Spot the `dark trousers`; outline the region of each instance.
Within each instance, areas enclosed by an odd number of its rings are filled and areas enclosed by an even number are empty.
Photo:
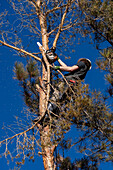
[[[56,89],[55,87],[51,96],[50,101],[48,105],[48,109],[50,112],[51,114],[52,112],[58,115],[60,111],[60,108],[57,103],[60,103],[65,100],[66,102],[66,97],[71,94],[73,93],[69,91],[73,90],[73,87],[76,83],[69,82],[69,84],[67,84],[63,81],[62,80]]]

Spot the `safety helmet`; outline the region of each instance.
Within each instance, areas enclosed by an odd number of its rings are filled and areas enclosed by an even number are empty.
[[[89,70],[91,69],[92,65],[91,66],[91,61],[89,59],[85,58],[80,58],[77,63],[81,61],[82,61],[88,66]]]

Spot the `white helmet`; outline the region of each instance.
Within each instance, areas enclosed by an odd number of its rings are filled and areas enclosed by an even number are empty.
[[[78,62],[83,61],[84,61],[89,68],[89,71],[91,69],[92,65],[91,66],[91,61],[89,59],[85,58],[80,58],[78,61]]]

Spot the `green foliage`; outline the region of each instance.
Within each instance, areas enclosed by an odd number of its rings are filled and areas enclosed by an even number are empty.
[[[69,169],[70,170],[74,170],[76,166],[74,166],[73,162],[72,164],[69,157],[68,157],[66,158],[65,158],[61,164],[59,169],[61,170],[65,170]]]
[[[111,160],[112,150],[113,152],[112,144],[112,140],[113,136],[112,131],[112,120],[113,118],[112,113],[109,108],[106,104],[106,98],[99,92],[95,90],[94,91],[90,91],[88,86],[81,81],[77,83],[77,86],[72,86],[73,92],[72,92],[70,88],[65,98],[65,100],[59,102],[59,100],[57,103],[61,111],[59,117],[59,119],[56,119],[55,124],[55,129],[51,128],[53,132],[56,137],[58,144],[60,141],[61,148],[68,149],[73,145],[76,145],[77,151],[78,149],[80,153],[87,153],[88,156],[89,154],[89,159],[91,159],[92,155],[93,155],[95,159],[106,160]],[[75,139],[71,140],[62,140],[64,136],[63,132],[66,132],[66,127],[69,131],[71,126],[72,125],[76,126],[77,129],[81,135],[77,138],[75,134]],[[65,86],[60,89],[59,89],[62,94],[65,87]],[[53,115],[51,115],[53,120],[55,119]],[[55,85],[58,87],[58,84]]]
[[[62,111],[60,115],[66,120],[67,120],[67,126],[71,121],[71,124],[76,125],[77,128],[81,133],[80,137],[76,137],[75,142],[76,146],[81,153],[88,153],[86,154],[90,156],[89,157],[93,155],[98,158],[106,160],[107,159],[111,159],[111,154],[109,157],[109,152],[112,153],[113,150],[112,145],[112,140],[113,136],[112,131],[112,121],[113,117],[109,109],[106,105],[105,101],[102,94],[101,93],[96,91],[90,92],[90,91],[87,86],[81,83],[80,83],[75,87],[73,87],[73,89],[76,93],[76,97],[71,93],[66,97],[64,103],[61,104]],[[63,146],[67,148],[68,146],[66,142],[66,140]],[[63,144],[61,141],[61,145]],[[71,144],[69,144],[70,148]],[[99,151],[99,156],[98,154]]]
[[[14,72],[16,76],[15,77],[17,80],[22,81],[27,79],[28,77],[28,73],[24,68],[23,63],[20,63],[16,62],[15,65]]]
[[[83,159],[77,159],[79,160],[75,159],[76,160],[72,163],[69,157],[67,157],[62,161],[61,161],[59,166],[60,168],[58,169],[63,170],[68,170],[66,169],[73,170],[77,169],[82,170],[87,170],[85,169],[89,170],[88,169],[94,170],[98,170],[98,161],[94,158],[92,156],[91,160],[87,157],[81,158]]]
[[[81,1],[79,1],[79,6],[80,12],[78,9],[79,17],[80,15],[82,20],[81,23],[81,33],[85,36],[87,36],[89,33],[92,37],[92,38],[96,44],[97,49],[98,49],[102,42],[106,42],[106,43],[108,47],[102,50],[100,50],[100,54],[102,55],[102,58],[97,59],[97,62],[96,62],[99,68],[108,72],[109,73],[105,76],[107,81],[111,84],[108,88],[109,95],[112,96],[113,94],[113,53],[113,16],[113,1],[111,0],[103,0],[105,1],[97,0],[93,1],[87,0],[88,1],[83,0]]]
[[[75,160],[76,166],[82,170],[90,169],[93,170],[98,170],[98,161],[94,158],[92,156],[91,161],[88,157],[84,157],[84,158],[77,160]]]
[[[71,140],[65,140],[63,139],[60,143],[61,149],[62,147],[65,151],[65,149],[70,149],[71,145]]]
[[[40,123],[41,127],[45,128],[48,124],[50,132],[46,135],[51,139],[45,143],[50,147],[55,144],[59,144],[60,150],[67,150],[75,145],[77,150],[81,153],[88,155],[88,158],[83,158],[71,164],[70,158],[66,158],[60,161],[60,169],[74,169],[75,167],[83,169],[97,169],[97,160],[113,161],[113,117],[110,110],[107,106],[105,98],[101,93],[95,90],[91,92],[88,86],[83,83],[79,82],[78,85],[68,90],[65,100],[56,102],[60,110],[60,114],[56,112],[56,115],[49,113],[46,118],[43,118]],[[106,77],[107,81],[112,85],[107,89],[111,97],[113,94],[113,51],[111,47],[113,44],[113,3],[111,0],[82,0],[78,1],[70,2],[70,6],[68,9],[68,14],[65,19],[57,45],[61,53],[68,50],[71,51],[71,46],[75,41],[75,37],[81,36],[85,38],[88,34],[96,43],[98,49],[102,42],[108,42],[111,46],[100,52],[102,59],[98,60],[97,64],[100,69],[104,70],[108,73]],[[34,39],[40,40],[41,34],[40,28],[38,28],[39,21],[38,19],[40,10],[41,10],[44,15],[43,15],[46,19],[42,27],[46,25],[47,21],[47,33],[49,37],[49,46],[53,42],[63,15],[65,11],[65,5],[67,1],[46,1],[48,0],[41,1],[41,5],[40,9],[37,7],[36,1],[22,1],[22,3],[19,1],[9,1],[18,17],[18,23],[15,24],[15,28],[10,28],[12,24],[5,23],[6,27],[4,27],[0,18],[1,30],[1,38],[11,43],[16,46],[23,48],[22,39],[25,44],[23,49],[30,47],[31,43]],[[44,81],[43,86],[39,84],[39,79],[41,68],[39,68],[35,60],[28,60],[26,67],[21,63],[16,62],[14,72],[15,72],[15,76],[23,90],[24,100],[30,111],[31,120],[35,115],[39,115],[39,100],[40,98],[39,93],[36,88],[36,83],[46,92],[48,83],[47,85]],[[27,157],[34,162],[35,146],[40,146],[43,150],[44,145],[40,145],[40,141],[37,130],[28,136],[24,132],[24,136],[19,135],[19,140],[17,137],[17,155],[14,157],[18,159],[22,158],[21,161],[17,161],[17,165],[24,164],[26,156]],[[74,126],[80,135],[76,135],[70,139],[65,140],[65,134]],[[59,78],[56,82],[52,82],[52,85],[58,86]],[[65,90],[65,85],[60,91],[61,93]],[[8,14],[6,13],[0,15],[2,17]],[[6,152],[6,156],[10,154],[10,151]],[[14,30],[13,34],[9,30]],[[31,52],[34,52],[34,48],[32,48]],[[6,32],[6,28],[10,29]],[[54,75],[52,79],[56,79]],[[41,137],[45,134],[41,133]],[[92,160],[93,163],[89,165]],[[46,33],[42,34],[46,36]]]
[[[113,70],[113,49],[111,48],[106,48],[108,49],[104,49],[103,51],[100,51],[100,53],[102,56],[103,57],[99,60],[97,60],[97,64],[99,68],[108,72],[111,72],[112,74]]]
[[[85,33],[89,33],[93,32],[93,35],[92,35],[95,39],[97,43],[99,43],[106,40],[107,41],[112,45],[113,45],[113,41],[112,43],[113,37],[113,9],[113,4],[112,0],[107,0],[103,1],[99,0],[93,1],[86,0],[88,1],[83,0],[81,1],[79,1],[79,6],[83,14],[82,17],[83,21],[82,24],[82,26],[84,23],[85,27],[83,25],[83,31]]]
[[[109,95],[112,96],[113,94],[113,48],[106,48],[108,49],[104,49],[103,51],[100,51],[100,53],[102,56],[102,58],[97,60],[96,62],[99,68],[107,72],[107,74],[105,76],[106,80],[109,82],[110,86],[109,85],[107,92],[108,90]]]
[[[29,61],[28,62],[28,63],[26,67],[27,67],[27,70],[31,79],[32,76],[34,79],[34,77],[38,77],[39,75],[39,70],[37,66],[37,62],[35,60],[31,60]]]
[[[38,109],[39,105],[39,96],[35,86],[38,82],[39,84],[39,71],[37,63],[35,60],[32,60],[30,59],[27,64],[25,69],[22,63],[20,63],[16,62],[15,65],[14,71],[15,73],[16,79],[18,79],[21,86],[22,86],[24,95],[24,99],[26,104],[30,109],[33,113],[38,114],[39,108]]]

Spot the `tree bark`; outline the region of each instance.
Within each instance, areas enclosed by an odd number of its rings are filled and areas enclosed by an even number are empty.
[[[47,125],[48,126],[44,127],[43,126],[39,128],[40,132],[40,136],[42,149],[42,154],[44,166],[45,170],[53,170],[55,169],[54,158],[53,154],[55,147],[51,141],[50,132],[49,126]],[[40,114],[41,116],[44,115],[47,109],[48,102],[49,96],[49,83],[48,83],[50,80],[50,69],[49,64],[44,51],[42,50],[43,59],[42,66],[42,77],[40,81],[42,89],[40,89]],[[42,36],[42,44],[47,51],[48,48],[48,38],[47,29],[46,16],[44,16],[40,11],[39,17],[41,30]],[[40,7],[40,4],[38,0],[38,4]]]
[[[53,152],[54,154],[55,145],[52,144],[50,135],[50,131],[49,126],[47,126],[42,129],[40,134],[41,138],[42,153],[43,161],[44,166],[45,170],[55,170],[56,166],[55,167]]]

